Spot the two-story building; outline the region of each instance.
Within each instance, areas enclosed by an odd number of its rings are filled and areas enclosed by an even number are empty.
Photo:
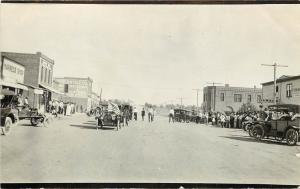
[[[234,111],[234,112],[238,111],[240,107],[244,104],[250,103],[252,104],[258,109],[261,104],[262,96],[262,89],[254,87],[255,88],[237,87],[231,87],[227,84],[224,86],[210,86],[204,87],[203,92],[203,102],[202,107],[204,111],[215,112]]]
[[[54,60],[46,56],[40,52],[34,53],[36,54],[26,53],[6,52],[2,52],[2,55],[8,58],[13,61],[20,63],[21,65],[25,67],[24,84],[29,88],[28,97],[28,101],[30,106],[38,108],[45,110],[46,106],[51,99],[52,93],[58,92],[52,87],[53,75]]]
[[[92,99],[93,95],[92,90],[92,86],[93,80],[90,78],[67,77],[64,77],[60,78],[56,78],[54,79],[55,89],[65,94],[57,98],[66,102],[71,102],[75,103],[76,111],[79,112],[83,112],[91,109],[92,107]]]
[[[276,99],[277,103],[284,104],[296,104],[300,105],[300,75],[296,76],[288,76],[284,75],[282,76],[276,80]],[[270,81],[268,82],[262,83],[263,100],[264,104],[273,104],[274,102],[274,81]]]

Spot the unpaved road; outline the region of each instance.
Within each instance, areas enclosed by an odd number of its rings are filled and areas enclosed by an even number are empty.
[[[20,182],[24,183],[33,182],[143,182],[233,183],[282,184],[300,185],[300,158],[295,155],[300,152],[300,146],[289,146],[276,142],[257,142],[241,130],[220,128],[204,125],[189,123],[181,123],[169,124],[167,118],[157,116],[153,123],[138,121],[132,121],[129,126],[118,131],[108,128],[96,131],[94,119],[82,114],[78,114],[57,120],[47,127],[33,127],[22,124],[14,128],[9,136],[1,136],[1,182]]]

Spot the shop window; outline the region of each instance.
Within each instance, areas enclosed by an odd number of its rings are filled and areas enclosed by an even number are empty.
[[[240,94],[234,94],[234,102],[242,102],[242,95]]]
[[[224,101],[225,97],[225,95],[226,94],[222,93],[220,95],[220,100],[223,101]]]
[[[44,75],[44,67],[42,65],[41,72],[41,76],[40,81],[43,82],[43,81],[44,77],[43,79]]]
[[[67,93],[68,93],[68,84],[64,84],[64,92]]]
[[[45,71],[44,83],[47,83],[47,77],[48,79],[47,74],[47,69],[46,67],[44,71]]]
[[[52,71],[48,70],[48,84],[51,84],[51,72]]]
[[[248,95],[247,102],[251,102],[251,95]]]
[[[279,88],[277,84],[276,89],[276,94],[279,90]]]
[[[262,99],[261,95],[257,95],[257,103],[261,103]]]
[[[286,97],[292,97],[292,84],[290,83],[291,84],[287,84],[286,87]]]

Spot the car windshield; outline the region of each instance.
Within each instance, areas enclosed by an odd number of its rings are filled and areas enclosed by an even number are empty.
[[[2,98],[0,102],[1,102],[0,105],[1,103],[1,108],[7,108],[11,103],[14,96],[9,95],[5,95],[4,98]]]

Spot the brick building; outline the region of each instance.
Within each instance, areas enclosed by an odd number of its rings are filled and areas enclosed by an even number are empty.
[[[40,52],[34,53],[36,54],[26,53],[2,52],[2,55],[14,61],[18,62],[25,67],[24,82],[25,85],[28,86],[29,90],[28,95],[27,93],[29,104],[30,106],[38,108],[44,110],[49,101],[51,100],[53,93],[58,92],[52,87],[53,73],[54,61],[46,56]]]
[[[66,77],[62,77],[64,78],[55,78],[54,81],[54,88],[63,93],[65,94],[56,97],[60,100],[76,103],[76,111],[79,112],[83,112],[92,108],[92,106],[96,104],[95,100],[95,96],[96,96],[92,91],[92,86],[93,80],[90,78]]]
[[[284,75],[282,76],[276,80],[276,98],[278,103],[283,104],[296,104],[300,105],[300,75],[296,76],[289,76]],[[271,104],[275,103],[274,102],[274,81],[270,81],[268,82],[262,83],[263,101],[264,105]]]
[[[252,104],[258,109],[261,104],[262,96],[262,89],[254,87],[255,88],[235,87],[231,87],[227,84],[224,86],[210,86],[204,87],[203,92],[203,102],[202,106],[204,111],[222,112],[227,111],[238,111],[240,107],[244,104],[250,103]]]

